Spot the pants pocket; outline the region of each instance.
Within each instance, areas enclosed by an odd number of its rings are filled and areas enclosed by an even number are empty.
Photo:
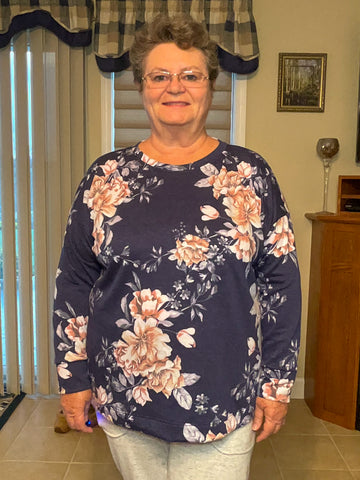
[[[252,422],[244,427],[242,427],[232,432],[222,439],[214,442],[211,444],[215,450],[224,455],[245,455],[251,452],[254,446],[255,442],[255,432],[252,431]]]
[[[123,427],[118,426],[113,424],[98,412],[97,413],[97,420],[99,425],[103,430],[108,437],[115,438],[121,438],[126,436],[129,432],[129,430]]]

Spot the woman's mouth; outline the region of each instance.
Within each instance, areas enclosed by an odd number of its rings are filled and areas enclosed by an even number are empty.
[[[177,106],[181,107],[184,106],[188,106],[189,104],[188,102],[180,101],[170,101],[168,102],[163,102],[163,105],[168,106]]]

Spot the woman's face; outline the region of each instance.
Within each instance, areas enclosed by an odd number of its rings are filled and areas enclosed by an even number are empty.
[[[170,82],[162,88],[151,89],[144,79],[142,94],[144,107],[149,117],[152,128],[159,129],[171,127],[189,127],[189,132],[204,128],[208,111],[211,105],[212,95],[209,80],[204,79],[199,87],[184,87],[177,76],[172,76]],[[144,68],[144,76],[149,73],[157,71],[165,71],[171,73],[180,73],[184,71],[196,71],[208,76],[205,55],[197,48],[182,50],[173,43],[164,43],[153,48],[146,58]]]

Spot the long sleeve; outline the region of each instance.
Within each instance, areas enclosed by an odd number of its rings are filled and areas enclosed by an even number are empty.
[[[262,249],[256,266],[257,280],[257,302],[260,321],[261,337],[261,365],[258,395],[265,398],[284,402],[288,402],[296,374],[300,337],[301,298],[300,277],[297,259],[292,225],[287,207],[274,177],[271,173],[268,177],[269,186],[263,201],[263,230],[264,236]]]
[[[89,297],[94,284],[101,272],[101,268],[92,249],[93,238],[92,233],[93,226],[91,220],[88,207],[84,201],[84,194],[87,186],[91,180],[92,175],[88,174],[80,184],[72,207],[69,216],[61,255],[56,277],[56,283],[53,318],[54,332],[55,355],[60,389],[60,393],[72,393],[90,388],[87,360],[86,346],[87,328],[89,313]]]

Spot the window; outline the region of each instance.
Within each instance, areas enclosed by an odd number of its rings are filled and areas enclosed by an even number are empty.
[[[142,106],[141,98],[133,82],[132,72],[128,70],[114,75],[109,78],[102,77],[102,101],[103,151],[109,151],[113,149],[135,144],[142,139],[146,138],[150,133],[147,116]],[[241,76],[225,72],[221,72],[217,80],[212,107],[209,113],[207,124],[207,130],[209,134],[228,142],[240,145],[245,145],[246,99],[246,91],[247,81],[246,76]]]

